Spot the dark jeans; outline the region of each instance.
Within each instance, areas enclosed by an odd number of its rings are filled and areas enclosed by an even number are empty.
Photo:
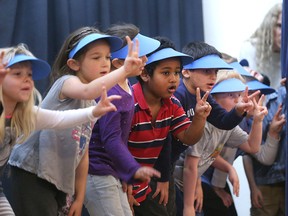
[[[169,216],[168,212],[166,208],[163,204],[159,205],[159,200],[160,196],[159,195],[153,199],[152,196],[153,195],[155,191],[157,186],[157,182],[155,179],[151,179],[150,186],[152,190],[153,191],[149,194],[148,195],[144,201],[140,203],[140,206],[134,206],[134,208],[135,216]]]
[[[16,167],[10,166],[11,175],[7,179],[9,182],[10,188],[6,188],[3,190],[9,190],[10,192],[9,201],[14,211],[17,216],[56,216],[59,208],[65,204],[66,200],[66,194],[60,191],[52,184],[36,176],[36,175],[18,168]]]
[[[217,215],[226,216],[237,216],[237,212],[235,208],[234,203],[228,208],[223,204],[223,202],[220,197],[216,194],[211,186],[207,184],[202,182],[203,196],[204,196],[203,201],[203,207],[204,215],[207,216],[214,216],[216,211],[217,213]],[[225,190],[230,194],[231,194],[227,182],[226,185]]]

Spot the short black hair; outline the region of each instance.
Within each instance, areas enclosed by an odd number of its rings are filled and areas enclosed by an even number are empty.
[[[194,60],[194,61],[205,56],[210,55],[218,55],[221,59],[222,57],[222,56],[220,52],[214,47],[204,42],[197,41],[195,42],[191,42],[187,44],[183,47],[182,52],[188,55],[193,56]]]

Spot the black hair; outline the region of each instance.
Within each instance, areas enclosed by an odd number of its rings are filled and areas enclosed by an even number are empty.
[[[270,80],[268,76],[262,73],[260,74],[263,76],[263,80],[262,83],[268,86],[270,86],[271,82],[270,84]]]
[[[139,32],[141,30],[136,26],[132,24],[128,23],[115,23],[117,24],[112,24],[109,28],[104,31],[104,33],[112,36],[116,36],[122,39],[123,40],[123,44],[122,47],[126,46],[127,44],[127,42],[125,38],[127,36],[129,36],[132,41]]]
[[[171,48],[175,50],[175,46],[174,44],[169,38],[161,36],[157,36],[152,38],[160,41],[160,46],[155,50],[147,55],[148,58],[153,54],[159,51],[160,50],[167,48]],[[152,77],[155,69],[159,61],[157,61],[145,66],[145,69],[148,74],[148,75]]]
[[[222,57],[222,56],[220,52],[214,47],[204,42],[190,42],[183,47],[182,52],[188,55],[193,56],[194,60],[194,61],[205,56],[210,55],[218,55],[221,59]]]

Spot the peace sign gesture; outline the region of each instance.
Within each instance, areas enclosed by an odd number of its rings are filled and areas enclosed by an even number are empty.
[[[254,106],[253,121],[263,121],[264,117],[268,114],[268,110],[267,109],[263,104],[265,97],[266,96],[262,95],[261,96],[257,103],[255,98],[252,98],[252,101]]]
[[[209,116],[210,112],[212,109],[211,105],[207,102],[207,99],[209,95],[209,91],[206,92],[202,98],[201,97],[200,92],[200,88],[197,88],[196,91],[196,103],[197,101],[195,108],[195,118],[196,116],[201,117],[205,119]]]
[[[130,38],[129,36],[126,36],[126,38],[128,46],[128,53],[125,59],[124,66],[125,71],[127,75],[125,76],[129,77],[136,76],[140,75],[145,66],[145,62],[141,62],[143,61],[139,58],[139,42],[137,38],[135,41],[135,45],[134,43]]]

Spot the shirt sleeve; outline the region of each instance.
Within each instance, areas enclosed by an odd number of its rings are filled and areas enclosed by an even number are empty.
[[[72,127],[84,123],[91,121],[94,123],[96,122],[98,118],[93,117],[93,110],[94,106],[89,107],[80,109],[68,110],[63,111],[51,110],[45,109],[38,107],[35,106],[33,110],[36,116],[36,129],[38,130],[51,128],[58,129],[63,129]]]

